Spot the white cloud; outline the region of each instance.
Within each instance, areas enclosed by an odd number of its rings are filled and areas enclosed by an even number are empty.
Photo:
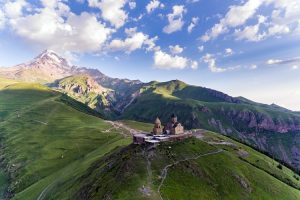
[[[160,8],[164,8],[164,4],[163,4],[158,0],[153,0],[149,2],[146,7],[147,13],[150,13],[154,11],[155,9]]]
[[[216,57],[215,59],[214,55],[210,54],[207,54],[203,56],[202,59],[203,62],[208,64],[208,67],[211,72],[218,73],[229,71],[230,71],[240,68],[239,66],[234,67],[230,67],[226,68],[218,67],[216,64]]]
[[[198,49],[199,52],[203,52],[204,50],[204,46],[202,45],[203,46],[199,46]]]
[[[58,6],[57,5],[60,0],[40,0],[44,7],[50,8],[54,8]]]
[[[230,48],[226,48],[225,51],[225,56],[230,56],[234,54],[234,51]]]
[[[293,65],[292,68],[292,70],[298,70],[299,68],[299,66],[297,65]]]
[[[176,55],[171,55],[159,50],[154,53],[154,65],[156,68],[163,69],[184,69],[190,66],[193,69],[197,69],[198,67],[198,62],[196,61],[191,60],[185,57],[180,56]]]
[[[101,13],[102,18],[110,22],[114,27],[119,28],[123,26],[128,18],[128,14],[123,10],[123,8],[127,2],[127,0],[100,0],[102,1],[96,0],[88,0],[89,6],[94,7],[100,8],[102,12]]]
[[[193,29],[194,29],[197,24],[199,20],[199,18],[198,17],[194,17],[193,16],[192,21],[188,27],[187,31],[189,32],[187,33],[191,33]]]
[[[285,25],[274,24],[273,26],[269,27],[268,31],[269,35],[285,34],[289,33],[290,31],[289,27]]]
[[[257,69],[257,65],[253,64],[248,68],[252,70],[253,70]]]
[[[170,51],[173,55],[182,53],[183,52],[183,48],[178,45],[172,46],[171,44],[169,47]]]
[[[247,2],[241,5],[235,6],[231,6],[229,10],[223,19],[221,19],[219,23],[215,24],[206,34],[201,37],[202,41],[206,42],[207,41],[215,38],[224,33],[228,31],[228,28],[232,27],[236,27],[245,24],[246,21],[254,15],[256,11],[260,6],[263,2],[262,0],[248,0]]]
[[[174,6],[173,7],[173,12],[167,15],[169,24],[163,28],[163,31],[168,34],[181,30],[184,24],[183,18],[183,14],[187,11],[186,10],[183,5],[176,5]]]
[[[137,22],[141,20],[145,15],[146,14],[141,14],[137,17],[132,18],[133,21]]]
[[[270,65],[277,64],[281,63],[283,60],[275,59],[269,59],[266,63]]]
[[[114,30],[107,28],[104,24],[97,20],[96,16],[92,14],[84,12],[79,15],[72,13],[67,5],[59,1],[44,1],[45,8],[35,9],[33,13],[13,18],[9,18],[9,22],[8,25],[14,33],[28,41],[33,45],[38,47],[41,49],[52,49],[60,53],[71,52],[75,53],[92,52],[100,50],[103,45],[109,38],[111,34]]]
[[[135,9],[136,7],[136,2],[132,1],[130,1],[129,4],[130,9]]]
[[[12,18],[20,17],[22,14],[22,10],[27,4],[25,0],[18,0],[14,1],[10,1],[8,2],[4,5],[4,10],[7,17]]]
[[[0,30],[4,28],[5,27],[6,19],[6,18],[4,13],[1,9],[0,7]]]
[[[135,50],[140,49],[144,46],[146,46],[146,50],[150,51],[155,49],[156,47],[155,42],[158,38],[157,37],[151,38],[149,38],[149,36],[141,32],[137,32],[137,28],[135,27],[136,28],[125,29],[125,31],[128,37],[125,40],[115,39],[111,41],[107,48],[110,51],[123,51],[129,54],[130,53]]]
[[[196,3],[200,1],[201,0],[187,0],[187,3]]]
[[[300,57],[293,57],[295,58],[290,58],[282,60],[283,59],[269,59],[266,63],[266,64],[273,65],[284,65],[289,64],[300,63]]]
[[[218,36],[227,32],[232,28],[239,28],[235,30],[235,34],[238,40],[244,39],[250,41],[259,41],[266,38],[271,36],[292,33],[297,33],[297,27],[300,27],[300,7],[299,0],[292,0],[288,1],[280,0],[248,0],[239,5],[233,5],[222,19],[203,35],[199,38],[205,42],[211,40],[218,37]],[[267,21],[267,18],[263,16],[257,15],[257,11],[263,5],[272,7],[272,14],[267,23],[264,22]],[[259,17],[257,25],[249,25],[245,26],[249,20],[255,16]],[[262,23],[267,28],[268,32],[262,32]]]
[[[193,69],[197,69],[198,67],[198,62],[196,61],[191,61],[191,68]]]

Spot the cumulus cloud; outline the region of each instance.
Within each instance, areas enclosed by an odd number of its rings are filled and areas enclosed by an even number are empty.
[[[192,69],[196,69],[198,68],[198,64],[197,61],[193,61],[185,57],[180,56],[176,55],[171,55],[160,50],[154,53],[154,65],[156,68],[163,69],[184,69],[188,67],[191,67]]]
[[[198,17],[194,17],[193,16],[192,21],[188,27],[187,29],[188,33],[191,33],[192,31],[198,23],[199,19]]]
[[[285,34],[289,33],[290,31],[289,27],[287,25],[283,25],[276,24],[272,25],[271,27],[269,27],[268,31],[269,35],[272,35]]]
[[[248,0],[247,2],[242,5],[236,6],[231,6],[225,17],[221,19],[219,23],[215,24],[206,34],[201,37],[202,41],[207,41],[215,38],[229,30],[227,29],[230,27],[236,27],[244,24],[248,19],[254,15],[256,11],[260,6],[263,2],[262,0]]]
[[[203,41],[206,42],[213,39],[218,37],[218,36],[227,32],[234,27],[235,31],[234,34],[238,40],[259,41],[268,37],[272,36],[285,34],[295,32],[298,30],[297,27],[300,27],[300,21],[298,20],[300,17],[300,11],[299,0],[284,1],[272,0],[249,0],[241,2],[241,5],[235,5],[231,6],[229,10],[224,17],[209,30],[203,35],[199,38]],[[245,26],[248,21],[255,16],[257,16],[257,12],[262,6],[262,5],[274,7],[271,18],[268,19],[268,23],[263,23],[267,20],[262,16],[259,17],[259,21],[257,24]],[[263,25],[268,28],[266,32],[261,32]]]
[[[127,0],[88,0],[89,6],[92,7],[96,7],[100,9],[102,18],[110,22],[115,28],[119,28],[123,26],[128,18],[128,14],[123,10],[123,8],[127,2]]]
[[[10,13],[8,19],[7,25],[13,32],[15,34],[23,38],[32,44],[42,49],[52,49],[60,53],[72,52],[77,53],[92,52],[100,50],[103,45],[110,37],[114,30],[105,26],[94,14],[84,12],[79,15],[77,15],[71,12],[68,6],[61,1],[48,1],[43,0],[42,2],[44,7],[35,10],[29,14],[25,14],[21,11],[14,14]]]
[[[125,29],[125,31],[128,37],[127,38],[123,40],[119,39],[115,39],[111,41],[107,48],[110,51],[123,51],[129,54],[130,53],[135,50],[140,49],[144,46],[145,46],[146,50],[151,51],[157,48],[155,44],[155,42],[158,38],[159,37],[150,38],[149,35],[147,35],[141,32],[137,32],[137,28],[135,27],[136,28]]]
[[[259,41],[265,38],[266,37],[266,33],[265,32],[261,33],[259,33],[259,29],[261,24],[265,22],[266,18],[263,16],[259,15],[258,18],[258,23],[255,25],[250,26],[246,26],[243,30],[239,29],[236,29],[234,34],[235,34],[237,40],[242,40],[255,41]]]
[[[163,4],[158,0],[153,0],[149,2],[146,7],[147,13],[151,13],[153,11],[158,8],[164,8],[164,4]]]
[[[202,59],[203,62],[208,64],[208,67],[211,72],[218,73],[229,71],[231,71],[239,68],[239,66],[233,67],[224,68],[222,67],[218,67],[216,64],[216,57],[215,59],[214,55],[210,54],[207,54],[203,56]]]
[[[175,54],[179,54],[183,52],[183,48],[178,45],[172,46],[171,44],[169,47],[171,53],[175,55]]]
[[[163,28],[163,31],[168,34],[181,30],[184,24],[183,18],[183,14],[187,11],[186,10],[183,5],[176,5],[174,6],[173,7],[173,12],[167,15],[169,24]]]
[[[12,18],[20,17],[22,14],[22,10],[27,4],[28,3],[24,0],[18,0],[14,1],[11,1],[7,2],[4,6],[4,10],[7,16],[7,17]]]

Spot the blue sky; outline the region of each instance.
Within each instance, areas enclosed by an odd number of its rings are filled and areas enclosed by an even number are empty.
[[[12,66],[30,60],[45,49],[52,49],[67,58],[75,65],[97,68],[107,75],[114,77],[137,79],[144,81],[158,80],[163,81],[179,79],[191,84],[207,87],[219,90],[234,96],[242,96],[263,103],[275,103],[293,110],[300,110],[300,14],[300,0],[294,0],[178,0],[171,1],[155,0],[148,1],[126,0],[79,0],[75,1],[59,0],[0,0],[0,66]]]

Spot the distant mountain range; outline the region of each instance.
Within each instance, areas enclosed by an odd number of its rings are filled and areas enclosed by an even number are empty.
[[[70,65],[66,60],[52,51],[47,50],[42,53],[32,61],[9,68],[0,68],[0,77],[31,82],[36,82],[45,84],[54,89],[64,93],[98,111],[104,118],[111,119],[132,119],[147,122],[151,122],[156,116],[160,117],[163,123],[166,123],[171,113],[176,113],[185,127],[190,129],[195,128],[203,128],[219,132],[223,134],[244,142],[262,151],[266,152],[296,169],[300,171],[300,116],[299,112],[294,112],[274,104],[268,105],[254,102],[242,97],[233,97],[218,91],[202,87],[189,85],[179,80],[174,80],[166,82],[152,82],[146,83],[136,80],[120,79],[108,77],[96,69],[84,68]]]

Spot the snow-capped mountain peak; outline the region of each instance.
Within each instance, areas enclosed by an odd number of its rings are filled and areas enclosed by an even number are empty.
[[[35,62],[45,62],[51,64],[55,64],[60,66],[64,68],[70,68],[72,67],[67,60],[62,57],[59,56],[55,51],[51,50],[45,50],[33,60],[33,64]]]

